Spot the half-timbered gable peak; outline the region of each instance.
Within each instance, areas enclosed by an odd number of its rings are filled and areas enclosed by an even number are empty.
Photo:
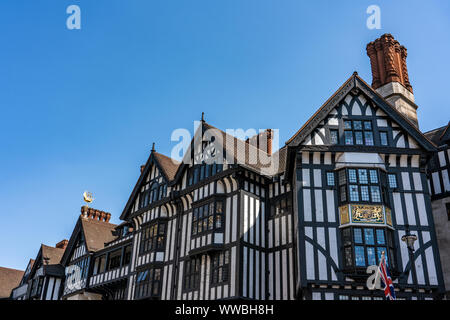
[[[159,202],[168,197],[171,189],[170,184],[174,179],[180,165],[180,163],[173,159],[155,151],[154,146],[145,165],[141,167],[141,174],[129,198],[120,218],[123,220],[127,220],[137,212],[139,212]]]
[[[187,180],[181,185],[193,185],[226,170],[239,167],[243,168],[264,176],[271,176],[279,171],[280,163],[279,152],[272,153],[272,144],[274,137],[273,130],[267,129],[260,133],[250,137],[245,140],[235,136],[231,133],[238,135],[245,132],[233,131],[224,131],[213,126],[205,121],[202,121],[200,126],[196,131],[189,148],[185,154],[181,165],[174,180],[179,181],[183,179]]]
[[[337,149],[349,148],[366,152],[371,149],[376,150],[382,148],[396,148],[421,149],[427,151],[435,151],[435,145],[422,134],[413,123],[409,120],[399,111],[389,103],[355,73],[318,109],[318,110],[286,144],[291,147],[298,146],[331,146]]]
[[[71,261],[77,260],[81,257],[104,248],[106,243],[110,242],[117,237],[114,232],[117,225],[109,223],[111,214],[103,211],[85,206],[82,206],[80,216],[76,224],[69,241],[66,245],[67,249],[62,258],[62,263],[66,265]]]

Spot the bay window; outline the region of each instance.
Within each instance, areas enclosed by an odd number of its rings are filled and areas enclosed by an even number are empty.
[[[383,203],[389,206],[386,187],[387,180],[384,172],[378,169],[362,168],[349,168],[345,169],[338,170],[339,196],[340,204],[349,203]]]
[[[371,265],[378,265],[381,257],[382,252],[385,252],[386,261],[392,268],[396,269],[395,254],[395,247],[393,237],[393,231],[389,229],[385,228],[359,227],[349,227],[342,229],[342,237],[344,261],[344,265],[346,269],[351,268],[365,268]]]

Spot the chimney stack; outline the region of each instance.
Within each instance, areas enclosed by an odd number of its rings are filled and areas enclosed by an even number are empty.
[[[99,210],[86,206],[82,206],[81,209],[81,217],[86,219],[90,219],[100,221],[109,222],[111,215],[110,213]]]
[[[385,34],[367,45],[367,54],[370,58],[372,74],[372,87],[401,113],[413,123],[418,128],[417,111],[417,106],[414,101],[413,90],[409,80],[406,61],[407,51],[405,47],[401,46],[399,42],[395,40],[391,34]]]
[[[66,248],[68,244],[68,240],[66,239],[63,240],[59,242],[55,245],[55,248],[66,249]]]

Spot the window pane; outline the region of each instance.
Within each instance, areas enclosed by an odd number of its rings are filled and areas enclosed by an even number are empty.
[[[351,229],[349,228],[347,228],[343,230],[343,240],[344,246],[352,245],[350,244],[352,243],[351,236]]]
[[[365,144],[369,146],[373,146],[374,144],[373,137],[373,133],[369,131],[367,131],[363,134],[365,134]]]
[[[353,124],[353,129],[356,130],[362,130],[362,125],[361,121],[354,121]]]
[[[346,190],[346,186],[344,185],[345,186],[341,186],[340,189],[341,202],[343,202],[347,200]]]
[[[367,254],[368,264],[371,265],[376,265],[376,261],[375,248],[373,247],[367,247]]]
[[[340,172],[339,170],[339,185],[341,185],[346,184],[346,174],[345,170],[341,170]]]
[[[348,266],[352,266],[353,264],[352,252],[352,248],[350,247],[345,247],[344,252],[345,258],[344,256],[345,265]]]
[[[382,252],[386,252],[385,253],[386,262],[388,262],[387,252],[386,248],[382,247],[378,247],[377,249],[377,253],[378,261],[379,262],[381,258]]]
[[[331,144],[338,144],[338,131],[336,130],[330,130],[330,140]]]
[[[358,266],[365,266],[366,264],[365,258],[364,247],[362,246],[355,246],[355,265]]]
[[[328,186],[333,186],[335,185],[334,178],[334,173],[332,172],[327,172],[327,182]]]
[[[367,170],[365,169],[358,169],[359,178],[359,182],[363,184],[367,184],[368,183],[368,179]]]
[[[377,244],[379,245],[383,245],[387,242],[385,242],[384,230],[380,229],[378,229],[376,230]]]
[[[372,202],[379,202],[381,201],[380,190],[378,186],[371,186],[371,190]]]
[[[361,243],[361,244],[363,243],[362,234],[362,230],[359,228],[355,228],[354,231],[354,239],[355,243]]]
[[[369,245],[374,245],[375,241],[374,240],[374,230],[372,229],[366,228],[368,229],[364,229],[365,239],[365,243]]]
[[[368,186],[362,186],[360,187],[361,189],[361,201],[370,201],[369,195],[369,191]]]
[[[385,146],[388,145],[387,137],[387,133],[385,132],[380,132],[380,139],[381,145]]]
[[[355,131],[355,144],[360,145],[364,144],[363,143],[363,140],[362,131]]]
[[[389,187],[392,188],[397,188],[397,182],[396,175],[394,174],[390,174],[388,175]]]
[[[359,201],[358,185],[351,185],[349,186],[350,192],[350,201]]]
[[[370,130],[372,129],[372,125],[371,121],[365,121],[364,124],[364,129],[366,130]]]
[[[352,128],[351,123],[351,121],[344,121],[344,128],[347,129],[351,129]]]
[[[356,170],[354,169],[350,169],[348,170],[349,174],[349,182],[352,183],[357,183],[357,181]]]
[[[368,171],[370,172],[370,179],[371,183],[378,183],[378,179],[377,172],[376,170],[372,170]]]
[[[222,219],[221,215],[217,214],[219,215],[216,215],[216,229],[220,229],[222,225],[222,223],[221,219]]]
[[[216,201],[216,213],[222,213],[222,201],[218,201],[217,203]]]
[[[345,144],[348,145],[353,145],[353,135],[352,131],[345,131]]]

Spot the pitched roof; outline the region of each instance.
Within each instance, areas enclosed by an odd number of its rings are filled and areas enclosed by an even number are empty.
[[[63,256],[65,249],[57,248],[41,244],[41,251],[43,262],[43,264],[47,265],[51,265],[60,264],[62,256]]]
[[[13,269],[8,268],[0,267],[0,299],[3,298],[9,298],[11,294],[12,289],[16,288],[19,285],[24,273],[24,271]]]
[[[443,144],[444,142],[450,138],[449,136],[450,132],[450,122],[445,126],[443,126],[439,128],[434,129],[423,134],[434,143],[439,146]]]
[[[173,180],[180,164],[181,163],[173,159],[155,151],[153,153],[161,168],[164,172],[164,173],[169,180],[169,181]]]
[[[107,223],[109,222],[95,220],[90,218],[86,218],[80,217],[83,231],[84,233],[87,249],[87,250],[92,252],[97,251],[104,248],[104,244],[111,241],[118,237],[113,234],[114,229],[118,225]]]
[[[204,130],[209,130],[207,129],[217,130],[222,136],[223,147],[227,155],[227,159],[231,154],[234,163],[255,171],[261,174],[269,176],[275,174],[278,168],[278,159],[279,153],[275,153],[270,155],[264,150],[257,147],[245,141],[231,135],[203,121]],[[260,156],[267,159],[263,160]]]
[[[360,90],[389,116],[393,119],[405,130],[427,151],[435,151],[435,145],[408,119],[394,107],[389,103],[376,91],[354,72],[352,76],[325,102],[303,126],[286,142],[287,145],[292,146],[299,145],[317,126],[337,105],[349,93],[356,88]]]

